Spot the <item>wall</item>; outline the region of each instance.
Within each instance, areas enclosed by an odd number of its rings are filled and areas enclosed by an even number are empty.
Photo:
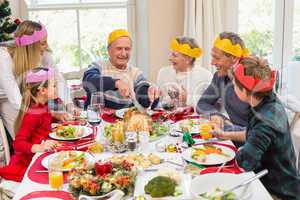
[[[27,14],[26,3],[25,4],[24,0],[9,0],[13,18],[24,18],[22,19],[26,18]]]
[[[148,26],[149,38],[148,42],[149,46],[149,78],[151,81],[155,81],[158,72],[161,67],[169,65],[168,59],[169,49],[169,43],[172,38],[176,36],[180,36],[183,34],[184,24],[184,0],[148,0]]]

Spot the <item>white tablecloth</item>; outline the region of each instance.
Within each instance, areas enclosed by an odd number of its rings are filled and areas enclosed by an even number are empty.
[[[50,190],[50,186],[45,184],[41,184],[33,182],[29,179],[26,173],[14,197],[14,200],[18,200],[22,197],[31,192],[35,191]],[[253,193],[250,200],[272,200],[270,195],[260,181],[256,179],[252,184]],[[184,175],[185,180],[184,181],[184,191],[182,191],[185,197],[181,200],[192,200],[190,195],[189,188],[191,180],[191,176]],[[176,153],[163,153],[159,155],[165,158],[168,157],[172,159],[177,162],[182,162],[181,155]],[[143,149],[143,153],[156,152],[155,145],[159,141],[149,142],[148,148]],[[109,152],[105,152],[101,154],[94,154],[97,160],[100,159],[104,159],[109,157],[113,155],[113,154]],[[179,138],[169,137],[171,136],[167,136],[160,139],[160,141],[164,140],[171,142],[178,142]],[[166,163],[160,164],[155,167],[174,167],[174,165],[170,166]],[[252,172],[242,174],[242,176],[252,176],[255,174]],[[36,154],[32,160],[31,165],[32,165],[40,154]],[[139,173],[137,179],[140,177],[144,177],[146,175],[143,173],[150,173],[148,172]],[[69,185],[65,184],[63,187],[63,190],[67,191]],[[227,143],[232,144],[232,141],[226,141]],[[139,193],[136,188],[136,193]],[[98,140],[101,137],[100,134]],[[49,198],[46,200],[50,200]]]

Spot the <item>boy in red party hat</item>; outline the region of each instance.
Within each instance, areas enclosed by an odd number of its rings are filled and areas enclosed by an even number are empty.
[[[253,171],[257,172],[263,169],[268,169],[269,173],[261,179],[263,183],[270,193],[277,199],[290,199],[288,200],[300,199],[300,178],[295,165],[295,155],[292,143],[288,120],[286,113],[283,106],[273,91],[273,87],[276,79],[274,70],[273,72],[266,61],[253,56],[241,59],[235,67],[233,71],[234,79],[234,90],[241,101],[248,103],[251,107],[248,120],[248,124],[245,137],[246,141],[243,147],[237,152],[236,159],[240,167],[248,171]]]

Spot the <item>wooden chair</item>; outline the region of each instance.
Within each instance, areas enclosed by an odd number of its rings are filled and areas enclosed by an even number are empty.
[[[4,127],[2,119],[0,117],[0,135],[2,143],[2,148],[4,151],[5,164],[8,164],[10,159],[10,153],[9,144],[7,138],[6,132]]]

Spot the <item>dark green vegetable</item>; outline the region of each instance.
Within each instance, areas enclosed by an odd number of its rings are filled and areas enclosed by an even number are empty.
[[[158,197],[173,196],[175,192],[176,182],[172,179],[168,177],[162,176],[158,176],[150,180],[144,188],[146,194],[150,194],[151,197]]]

